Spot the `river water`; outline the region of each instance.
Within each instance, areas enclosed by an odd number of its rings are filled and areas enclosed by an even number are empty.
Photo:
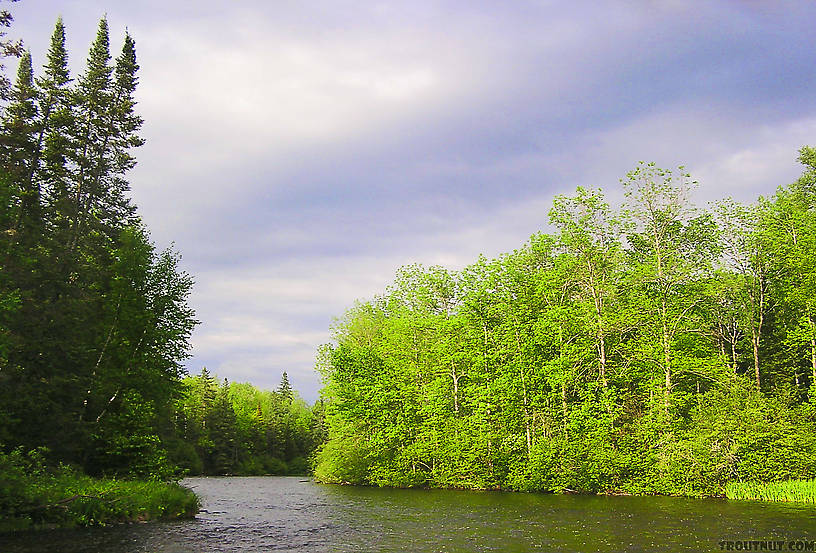
[[[527,552],[712,551],[745,550],[745,541],[756,540],[783,551],[804,550],[816,540],[816,507],[807,505],[657,497],[610,497],[440,490],[400,490],[320,485],[299,477],[234,477],[226,478],[190,478],[182,482],[196,491],[203,500],[203,510],[194,520],[140,524],[73,530],[56,530],[0,536],[0,553],[103,553],[316,552]]]

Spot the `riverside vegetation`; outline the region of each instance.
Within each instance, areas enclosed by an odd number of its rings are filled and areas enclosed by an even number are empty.
[[[414,265],[402,268],[385,294],[351,308],[334,328],[334,343],[323,348],[321,364],[329,439],[317,456],[316,476],[319,480],[383,486],[562,491],[599,493],[722,496],[761,498],[815,498],[812,482],[778,487],[799,492],[764,493],[762,484],[816,477],[816,150],[806,146],[799,152],[804,171],[799,180],[748,206],[727,199],[697,210],[688,199],[694,184],[688,174],[641,163],[622,181],[626,199],[621,209],[611,209],[600,190],[579,188],[575,194],[556,196],[548,217],[554,233],[534,235],[522,248],[493,260],[482,257],[460,271]]]
[[[813,478],[816,459],[813,404],[816,387],[816,236],[814,212],[816,153],[808,147],[800,152],[806,171],[800,180],[749,207],[723,201],[710,212],[695,212],[687,202],[688,176],[644,165],[629,174],[627,209],[611,211],[599,191],[580,189],[574,197],[557,197],[550,218],[558,233],[535,235],[522,249],[494,260],[482,259],[461,271],[406,266],[385,295],[352,308],[335,328],[336,343],[322,350],[325,403],[307,407],[284,379],[274,393],[218,380],[207,372],[190,378],[183,368],[196,318],[187,301],[193,283],[173,250],[157,251],[128,196],[127,172],[136,164],[131,151],[142,144],[133,96],[138,81],[135,44],[128,34],[115,61],[110,56],[107,21],[101,21],[82,75],[69,77],[63,22],[58,20],[42,74],[35,78],[31,56],[0,32],[0,55],[21,58],[15,81],[0,80],[0,497],[0,529],[190,516],[198,508],[195,496],[172,482],[183,474],[288,474],[305,472],[311,452],[327,438],[316,458],[316,475],[324,481],[382,485],[721,496],[729,483]],[[12,18],[0,10],[0,31]]]
[[[134,39],[127,33],[119,56],[110,58],[108,22],[101,20],[82,75],[70,77],[63,21],[57,21],[42,73],[35,78],[31,54],[0,32],[0,56],[19,56],[17,79],[0,81],[0,411],[0,531],[42,525],[80,525],[194,515],[198,499],[172,482],[185,474],[284,474],[308,472],[307,457],[322,438],[322,407],[309,408],[291,388],[285,375],[277,392],[263,392],[248,384],[218,383],[205,369],[199,377],[187,377],[182,363],[188,356],[190,335],[197,322],[187,300],[194,280],[179,267],[180,255],[172,250],[157,251],[127,194],[126,174],[136,163],[131,151],[143,143],[138,133],[143,121],[134,111],[138,69]],[[11,24],[10,13],[0,10],[0,31]]]
[[[742,482],[733,482],[726,485],[726,496],[730,499],[744,499],[770,501],[797,502],[806,503],[816,503],[816,480],[789,480],[791,481],[764,483]]]

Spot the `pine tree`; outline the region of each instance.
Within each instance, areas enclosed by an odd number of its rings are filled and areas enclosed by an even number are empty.
[[[0,141],[0,158],[4,170],[11,178],[17,196],[15,204],[16,210],[13,225],[7,232],[14,243],[20,240],[16,236],[20,231],[21,227],[34,218],[39,216],[39,193],[24,182],[24,178],[33,155],[35,146],[33,137],[36,131],[36,122],[37,108],[35,103],[36,91],[34,86],[31,54],[26,51],[21,57],[15,84],[11,91],[10,98],[11,102],[6,109],[2,120],[3,132]]]
[[[277,392],[287,403],[291,403],[293,396],[293,391],[289,381],[288,376],[285,370],[282,375],[281,381],[277,390]]]
[[[61,17],[56,22],[42,76],[36,80],[38,91],[39,121],[35,152],[27,177],[29,182],[36,182],[40,188],[46,191],[49,204],[46,208],[53,214],[64,213],[68,192],[68,172],[67,161],[71,144],[68,137],[74,122],[73,116],[72,93],[69,87],[71,81],[68,66],[68,58],[65,46],[65,30]],[[51,223],[52,227],[64,225],[58,218],[52,217]]]

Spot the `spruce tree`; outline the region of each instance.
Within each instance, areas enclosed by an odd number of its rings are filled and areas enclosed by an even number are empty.
[[[7,232],[13,242],[20,241],[17,237],[21,227],[30,219],[37,216],[39,209],[39,194],[24,184],[24,177],[33,154],[34,146],[33,137],[36,131],[36,121],[37,110],[35,102],[36,92],[34,86],[31,54],[26,51],[21,58],[15,83],[10,95],[11,102],[6,109],[2,119],[3,131],[0,141],[0,158],[4,170],[9,174],[17,195],[15,203],[16,213],[12,227]]]
[[[288,376],[286,371],[284,371],[278,388],[277,392],[283,400],[284,399],[288,404],[292,401],[293,397],[293,391],[289,381]]]
[[[77,246],[84,231],[92,208],[99,202],[101,194],[100,184],[107,171],[107,163],[110,157],[105,155],[108,150],[111,131],[109,120],[110,105],[113,97],[111,57],[109,51],[109,33],[107,21],[103,17],[100,21],[96,38],[91,47],[87,60],[87,67],[78,81],[74,96],[74,103],[76,107],[77,125],[73,128],[72,145],[70,157],[73,166],[72,187],[73,204],[70,208],[68,218],[71,224],[70,235],[68,239],[68,248],[71,252]]]
[[[70,144],[68,138],[73,121],[72,93],[69,87],[71,81],[68,66],[68,59],[65,43],[65,31],[62,19],[57,18],[42,76],[36,80],[38,92],[39,124],[34,157],[27,178],[29,182],[37,182],[41,188],[45,190],[52,213],[61,213],[60,204],[67,201],[68,188],[67,179],[67,161]],[[60,225],[55,217],[51,225]]]

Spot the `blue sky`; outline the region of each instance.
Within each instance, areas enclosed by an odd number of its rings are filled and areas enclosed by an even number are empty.
[[[481,253],[491,256],[518,248],[532,233],[545,229],[552,196],[583,186],[602,187],[613,201],[621,196],[619,180],[642,159],[669,168],[684,165],[700,183],[694,200],[700,204],[727,196],[750,202],[797,177],[796,149],[816,142],[816,45],[812,32],[816,2],[754,1],[483,2],[277,2],[24,0],[10,6],[16,20],[10,34],[22,37],[40,66],[57,16],[64,16],[74,74],[79,74],[100,17],[107,14],[116,51],[126,27],[134,37],[141,67],[138,97],[147,143],[136,153],[140,165],[130,174],[132,196],[159,247],[174,243],[197,284],[191,301],[203,323],[195,332],[191,373],[204,366],[223,377],[274,389],[284,370],[307,401],[316,400],[321,382],[313,368],[316,346],[329,340],[331,322],[355,301],[383,292],[399,266],[415,262],[461,268]]]

